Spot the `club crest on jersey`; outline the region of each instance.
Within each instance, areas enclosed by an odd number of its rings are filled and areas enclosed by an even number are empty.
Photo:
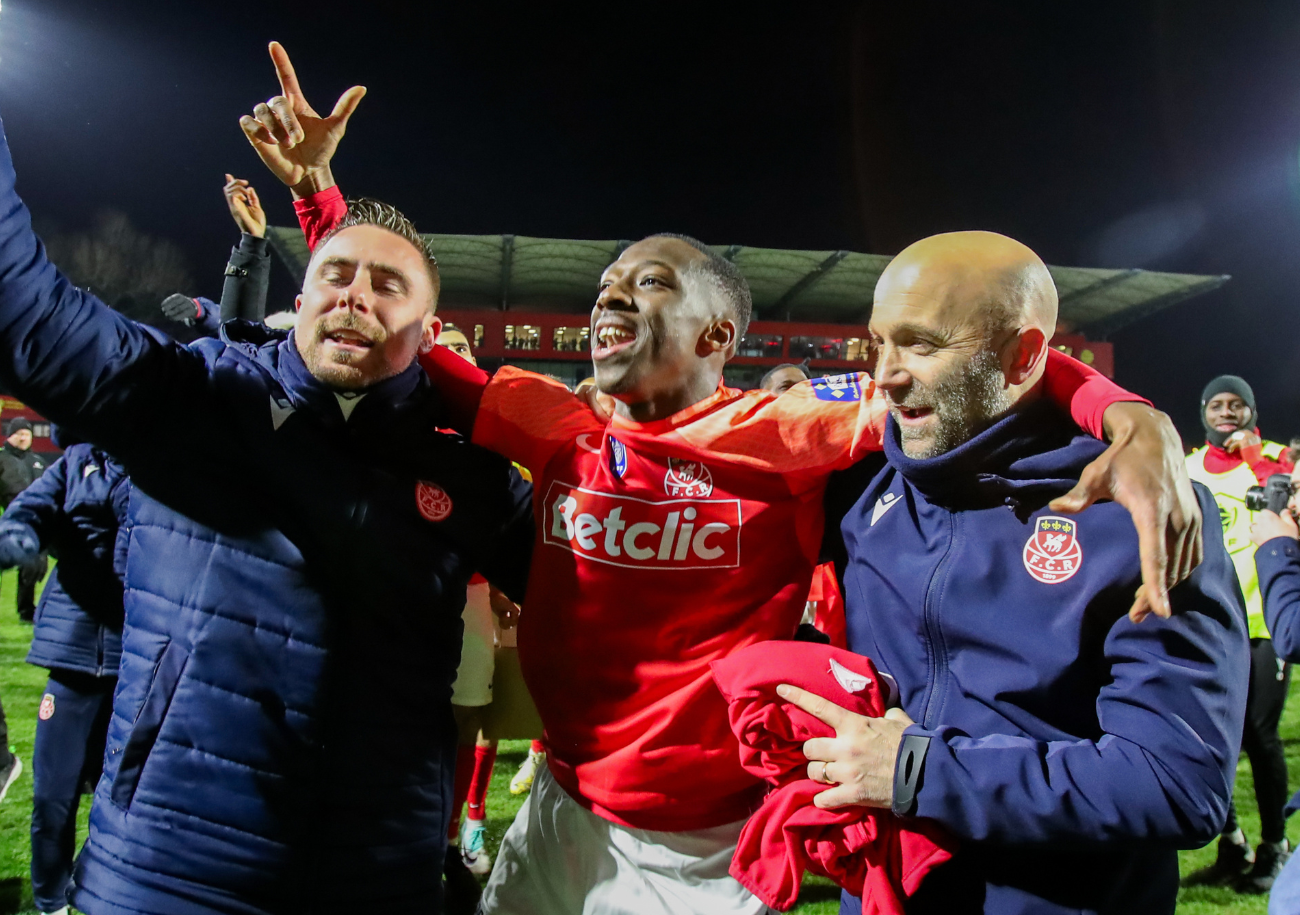
[[[418,481],[416,485],[416,501],[419,512],[425,519],[431,522],[442,522],[452,513],[453,504],[451,499],[444,489],[436,484],[423,481]]]
[[[607,438],[610,444],[609,465],[611,472],[620,479],[624,477],[628,464],[626,446],[612,435]]]
[[[666,494],[675,498],[706,498],[713,492],[713,482],[710,471],[702,462],[682,460],[670,457],[664,483]]]
[[[1023,555],[1024,565],[1031,576],[1041,582],[1051,584],[1060,583],[1074,576],[1081,566],[1082,550],[1077,538],[1077,525],[1074,520],[1053,516],[1041,516],[1036,523],[1036,529],[1024,546]]]
[[[38,716],[40,720],[48,720],[53,717],[55,710],[55,699],[53,695],[49,693],[45,693],[41,701],[38,712]]]
[[[853,402],[859,400],[863,394],[856,375],[841,374],[812,379],[811,383],[816,396],[820,400],[832,402]]]

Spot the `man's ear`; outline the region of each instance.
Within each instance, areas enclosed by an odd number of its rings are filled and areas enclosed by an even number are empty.
[[[434,315],[429,315],[422,334],[418,350],[419,354],[426,354],[430,352],[435,344],[438,337],[441,333],[443,326],[442,320]]]
[[[1019,329],[1008,342],[1009,362],[1005,363],[1006,380],[1009,386],[1019,386],[1031,380],[1039,372],[1045,363],[1048,344],[1047,336],[1039,327],[1027,326]]]
[[[300,312],[303,303],[301,293],[295,297],[294,307],[295,313]]]
[[[706,357],[714,353],[723,352],[729,359],[734,353],[739,341],[735,321],[729,318],[723,318],[713,321],[701,336],[697,344],[697,356]]]

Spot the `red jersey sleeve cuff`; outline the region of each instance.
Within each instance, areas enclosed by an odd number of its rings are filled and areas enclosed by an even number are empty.
[[[430,352],[419,356],[420,363],[441,395],[448,412],[448,422],[451,428],[467,438],[471,438],[475,420],[483,394],[491,376],[471,364],[444,346],[435,345]]]
[[[306,238],[309,250],[314,250],[319,240],[339,222],[346,213],[347,207],[339,186],[336,185],[294,201],[294,208],[303,232]]]
[[[1127,391],[1100,373],[1054,348],[1049,348],[1044,378],[1045,392],[1057,405],[1068,411],[1077,425],[1087,433],[1100,440],[1105,440],[1103,413],[1111,404],[1122,402],[1136,402],[1151,406],[1150,401]]]

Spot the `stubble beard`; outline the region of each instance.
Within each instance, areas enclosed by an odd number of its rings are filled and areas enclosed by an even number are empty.
[[[371,354],[382,347],[385,341],[382,330],[360,320],[351,312],[340,318],[320,321],[315,325],[299,353],[312,376],[333,389],[349,391],[365,388],[398,374],[401,370],[386,366],[375,373],[368,373],[361,365]],[[335,331],[344,329],[354,330],[365,335],[374,341],[369,351],[362,353],[336,352],[332,358],[326,356],[324,348],[327,335]]]
[[[929,386],[913,380],[905,397],[892,403],[891,408],[929,405],[933,410],[933,419],[929,429],[918,429],[900,424],[902,449],[907,456],[914,459],[929,459],[948,452],[966,442],[997,418],[1010,409],[1014,402],[1005,385],[1005,376],[997,353],[985,349]]]

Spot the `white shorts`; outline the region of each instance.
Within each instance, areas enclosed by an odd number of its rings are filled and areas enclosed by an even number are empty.
[[[465,707],[479,707],[491,704],[495,652],[494,621],[489,598],[490,584],[470,584],[467,588],[467,599],[462,615],[464,626],[461,657],[453,687],[452,704]]]
[[[616,825],[583,808],[556,783],[545,765],[537,775],[530,794],[506,834],[480,904],[479,915],[767,915],[771,910],[727,873],[744,821],[714,828],[682,832],[658,832],[632,829]]]

